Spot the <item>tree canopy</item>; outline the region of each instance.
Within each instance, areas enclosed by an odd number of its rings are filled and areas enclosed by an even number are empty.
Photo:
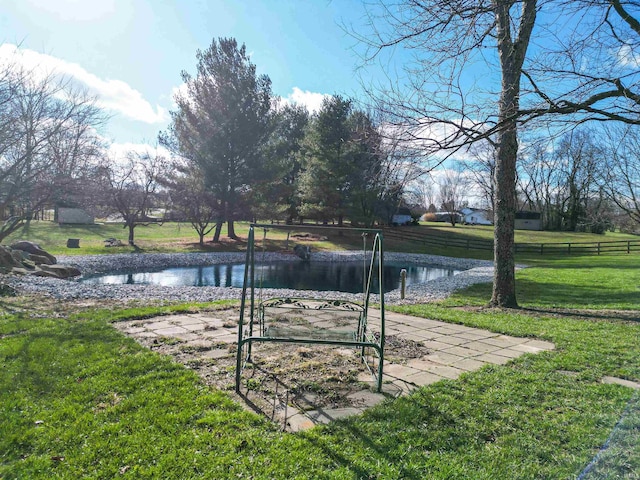
[[[387,85],[369,86],[376,106],[387,115],[388,121],[410,130],[426,155],[440,151],[437,162],[466,149],[472,142],[487,141],[496,149],[494,176],[495,270],[491,305],[516,307],[515,268],[513,245],[516,202],[516,170],[519,126],[552,121],[569,126],[592,120],[640,123],[640,74],[637,50],[640,40],[640,25],[637,21],[640,5],[637,1],[609,0],[401,0],[392,3],[380,2],[369,10],[368,29],[354,33],[366,46],[365,61],[374,61],[389,52],[403,51],[409,60],[404,63],[402,72]]]

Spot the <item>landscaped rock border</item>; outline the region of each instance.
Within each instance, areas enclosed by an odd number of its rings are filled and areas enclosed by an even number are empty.
[[[123,301],[137,299],[195,302],[201,302],[225,299],[240,299],[241,289],[232,287],[182,287],[135,285],[105,285],[85,284],[71,280],[3,275],[0,281],[15,288],[20,292],[41,294],[64,300],[81,299],[119,299]],[[400,292],[396,290],[385,294],[385,302],[390,304],[413,303],[422,303],[445,298],[454,291],[472,284],[490,282],[493,276],[493,262],[471,259],[464,259],[430,255],[386,252],[384,261],[403,262],[413,264],[435,265],[466,270],[451,277],[437,279],[423,284],[408,286],[404,300],[400,300]],[[84,275],[128,270],[205,265],[245,261],[245,253],[200,253],[154,254],[125,254],[58,257],[60,262],[80,269]],[[293,296],[309,298],[331,298],[358,301],[362,299],[362,295],[339,292],[315,291],[302,291],[283,289],[265,289],[262,296]],[[310,261],[352,261],[362,258],[362,252],[313,252]],[[278,253],[259,254],[257,261],[281,260],[302,261],[294,255]],[[372,295],[371,301],[378,302],[378,295]]]
[[[41,277],[48,277],[62,279],[81,275],[81,271],[74,267],[57,264],[57,259],[41,248],[39,245],[29,241],[17,241],[9,246],[5,245],[0,245],[0,272],[16,275],[29,275]]]

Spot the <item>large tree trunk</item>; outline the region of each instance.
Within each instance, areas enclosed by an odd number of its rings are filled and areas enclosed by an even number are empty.
[[[229,238],[234,239],[234,240],[238,238],[235,232],[234,220],[233,219],[229,219],[227,222],[228,230],[228,234],[227,234]]]
[[[134,246],[134,235],[135,223],[129,223],[128,226],[128,243],[130,246]]]
[[[212,240],[214,243],[218,243],[219,241],[222,228],[224,221],[220,220],[216,222],[216,226],[214,231],[214,235]]]
[[[235,201],[235,196],[233,192],[229,192],[227,201],[225,201],[224,213],[227,224],[227,236],[231,239],[235,240],[239,237],[235,234],[234,216],[233,205]]]
[[[512,38],[512,19],[511,12],[514,2],[506,0],[493,0],[496,14],[497,36],[497,43],[500,59],[502,78],[498,120],[501,127],[499,135],[495,170],[494,241],[494,273],[493,290],[490,305],[496,307],[517,308],[515,281],[514,229],[516,205],[516,164],[518,148],[516,119],[519,108],[520,82],[523,64],[536,16],[536,0],[523,0],[516,39]]]
[[[494,269],[493,290],[490,305],[502,307],[518,307],[515,288],[514,227],[516,205],[515,172],[515,165],[518,145],[515,124],[501,134],[495,172],[496,195],[494,209]]]

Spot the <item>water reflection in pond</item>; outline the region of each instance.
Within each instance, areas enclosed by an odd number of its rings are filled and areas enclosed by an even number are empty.
[[[359,293],[363,291],[364,271],[362,262],[329,262],[276,261],[256,265],[256,286],[266,288],[287,288],[299,290],[336,291]],[[123,272],[85,277],[81,282],[97,284],[132,284],[170,286],[197,286],[242,287],[244,275],[244,263],[231,263],[206,266],[176,267],[150,271]],[[407,269],[407,285],[423,283],[441,277],[452,276],[462,270],[424,265],[408,265],[397,262],[387,262],[384,267],[384,280],[383,287],[386,292],[399,288],[401,268]],[[377,284],[371,289],[375,294],[378,290]]]

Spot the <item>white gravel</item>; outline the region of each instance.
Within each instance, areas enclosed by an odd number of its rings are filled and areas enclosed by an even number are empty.
[[[101,285],[80,283],[76,279],[66,280],[27,276],[0,275],[0,281],[8,284],[22,292],[42,294],[63,300],[82,299],[149,299],[170,301],[201,302],[225,299],[240,299],[242,289],[231,287],[185,287],[142,285]],[[414,284],[407,287],[405,300],[400,300],[400,290],[395,290],[385,294],[385,302],[389,304],[412,303],[422,303],[445,298],[454,291],[472,284],[492,281],[493,271],[493,262],[479,260],[454,258],[430,255],[386,252],[384,257],[386,261],[403,262],[408,264],[434,265],[466,270],[454,276],[433,280],[423,284]],[[137,254],[125,254],[57,257],[60,264],[76,266],[86,275],[136,269],[206,265],[245,261],[245,253]],[[363,295],[340,292],[316,291],[300,291],[285,289],[265,289],[262,296],[292,296],[310,298],[329,298],[359,301]],[[352,252],[322,253],[312,253],[312,261],[351,261],[362,258],[362,253]],[[300,261],[296,256],[284,254],[266,253],[264,259]],[[371,302],[379,302],[378,295],[372,295]]]

